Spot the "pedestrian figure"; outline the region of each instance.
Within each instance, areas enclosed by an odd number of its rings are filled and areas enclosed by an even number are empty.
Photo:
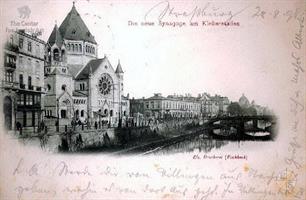
[[[16,123],[16,127],[19,132],[20,135],[22,135],[22,127],[20,122],[19,121]]]
[[[77,150],[78,149],[79,149],[83,146],[83,142],[81,134],[79,134],[76,139]]]
[[[48,131],[48,127],[46,126],[45,125],[44,130],[45,135],[47,135]]]
[[[42,149],[45,148],[45,147],[47,143],[48,138],[47,134],[48,128],[46,127],[48,126],[44,127],[44,132],[40,137],[40,144]]]
[[[69,146],[67,140],[67,138],[66,137],[62,137],[61,140],[61,145],[59,147],[59,151],[61,151],[65,152],[69,150]]]
[[[43,120],[42,119],[41,123],[40,127],[41,125],[41,130],[44,130],[45,126],[45,124]]]
[[[109,147],[110,145],[110,139],[107,133],[107,131],[103,136],[104,143],[106,147]]]

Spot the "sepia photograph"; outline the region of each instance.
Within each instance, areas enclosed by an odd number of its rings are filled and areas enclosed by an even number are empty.
[[[39,0],[2,0],[0,17],[1,23],[1,97],[0,192],[0,199],[189,199],[193,200],[224,199],[306,199],[305,136],[305,2],[301,0],[287,1],[181,1],[177,0],[151,1]]]

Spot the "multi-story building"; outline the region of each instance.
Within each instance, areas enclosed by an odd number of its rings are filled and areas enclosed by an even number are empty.
[[[3,106],[4,122],[6,130],[24,129],[30,129],[35,132],[38,125],[42,118],[43,105],[42,96],[44,88],[44,51],[45,43],[41,40],[34,36],[27,34],[22,30],[9,34],[4,49],[4,67],[2,68],[4,76],[2,82],[2,88]]]
[[[186,96],[170,95],[164,98],[160,93],[156,93],[151,98],[133,99],[131,101],[131,115],[135,115],[138,113],[142,113],[145,117],[162,118],[160,119],[171,118],[186,118],[199,117],[201,110],[201,105],[199,101],[195,98],[190,96]]]
[[[124,86],[123,81],[124,73],[119,61],[115,70],[106,56],[103,58],[98,58],[98,45],[93,36],[77,11],[74,3],[72,8],[60,26],[55,26],[47,42],[46,49],[47,58],[45,68],[45,85],[47,89],[45,100],[46,119],[48,124],[61,126],[70,125],[73,120],[84,122],[90,122],[89,124],[102,123],[114,126],[118,126],[123,118],[123,122],[129,115],[129,100],[127,96],[124,96]]]
[[[229,99],[226,97],[221,96],[219,95],[211,96],[211,95],[207,93],[203,93],[205,94],[199,95],[199,99],[201,102],[201,111],[204,117],[209,117],[226,114],[227,113],[227,109],[230,103]]]

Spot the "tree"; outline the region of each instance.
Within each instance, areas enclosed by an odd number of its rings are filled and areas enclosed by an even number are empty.
[[[244,113],[244,115],[251,116],[256,116],[257,114],[257,112],[255,108],[253,107],[250,107],[243,109]]]
[[[242,108],[240,106],[237,102],[232,102],[228,107],[228,112],[230,116],[235,116],[244,114],[243,113]]]

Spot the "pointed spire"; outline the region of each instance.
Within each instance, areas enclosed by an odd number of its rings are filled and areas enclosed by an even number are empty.
[[[77,13],[75,5],[75,1],[73,1],[73,5],[72,8],[70,12],[76,12]]]
[[[115,73],[118,73],[116,74],[120,73],[124,73],[121,66],[120,61],[120,60],[119,58],[118,63]]]
[[[75,6],[75,2],[73,2],[73,5],[70,11],[67,15],[62,23],[59,27],[59,30],[61,34],[64,39],[75,40],[82,40],[93,43],[93,44],[97,44],[93,36],[90,32],[88,28],[82,19]]]
[[[55,22],[55,25],[51,34],[48,40],[49,45],[51,46],[55,43],[58,47],[61,47],[63,43],[63,39],[59,31],[57,24]]]

